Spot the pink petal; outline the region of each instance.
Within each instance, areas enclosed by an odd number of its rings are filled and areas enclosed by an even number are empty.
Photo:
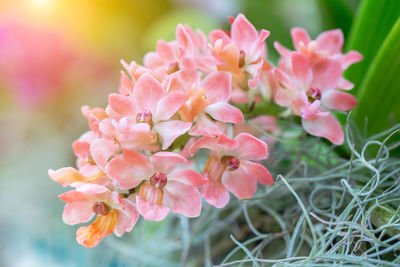
[[[229,193],[221,183],[217,182],[210,182],[203,185],[202,190],[202,194],[205,200],[211,205],[217,208],[221,208],[225,207],[228,203],[230,198]]]
[[[77,140],[79,141],[74,141],[72,145],[74,153],[77,157],[85,159],[87,157],[90,147],[90,143],[81,141]]]
[[[316,46],[317,51],[325,51],[329,53],[331,55],[333,55],[337,53],[341,53],[342,48],[344,40],[343,34],[341,30],[339,29],[334,29],[336,30],[332,30],[321,33],[317,38],[317,48]]]
[[[198,140],[189,148],[189,152],[192,157],[194,156],[195,152],[199,149],[204,148],[212,150],[215,150],[219,148],[218,143],[218,138],[214,137],[212,137],[204,136]]]
[[[355,85],[346,79],[342,77],[341,78],[337,86],[338,89],[350,90],[350,88],[351,90],[354,86]]]
[[[177,169],[175,170],[174,170],[168,174],[168,181],[173,180],[179,181],[179,182],[190,185],[195,186],[197,189],[208,181],[204,178],[197,172],[193,170],[187,169]]]
[[[111,195],[112,193],[107,187],[100,185],[96,184],[84,183],[78,183],[80,182],[70,185],[73,187],[75,187],[77,192],[81,192],[90,196],[91,195],[93,196],[100,195],[103,197],[107,197],[107,194],[111,199]]]
[[[146,157],[139,153],[135,151],[128,150],[124,150],[124,154],[116,157],[111,160],[106,166],[106,172],[109,177],[114,180],[118,182],[121,190],[125,190],[133,188],[140,184],[141,181],[150,178],[153,172],[149,163]]]
[[[166,95],[157,103],[155,116],[154,120],[157,121],[161,121],[169,119],[176,113],[186,100],[186,94],[182,92],[175,91]]]
[[[356,51],[349,51],[349,52],[343,55],[341,61],[343,68],[346,69],[351,65],[358,62],[362,60],[363,58],[362,54]]]
[[[247,53],[250,49],[252,44],[256,41],[258,37],[258,33],[254,26],[249,22],[243,14],[239,14],[235,19],[231,27],[231,36],[232,40],[240,49],[246,51]]]
[[[61,168],[55,171],[50,169],[48,170],[48,174],[50,178],[59,183],[64,187],[71,185],[72,183],[79,182],[83,182],[87,180],[88,179],[84,176],[77,170],[71,167],[64,167],[66,168]]]
[[[165,94],[165,93],[159,81],[156,80],[151,74],[145,73],[139,78],[134,87],[133,95],[137,106],[140,111],[146,110],[150,110],[154,115],[157,103]]]
[[[305,29],[301,28],[292,28],[291,33],[291,34],[293,41],[294,46],[298,51],[300,48],[300,42],[304,42],[303,43],[306,47],[310,41],[310,38],[308,34]]]
[[[194,51],[192,51],[193,47],[193,44],[185,28],[182,24],[179,24],[176,29],[176,39],[181,48],[187,53],[190,54]]]
[[[179,154],[171,152],[158,152],[150,157],[149,160],[153,167],[154,172],[161,172],[167,174],[180,165],[184,164],[187,160],[182,156]]]
[[[324,137],[331,141],[333,144],[340,145],[344,142],[344,134],[339,121],[330,113],[328,116],[316,119],[311,121],[307,120],[302,120],[302,124],[304,129],[310,134],[316,136]]]
[[[129,232],[132,230],[139,218],[139,213],[135,206],[133,202],[127,199],[122,199],[122,204],[124,205],[125,209],[124,211],[118,211],[118,220],[114,230],[115,235],[119,237],[121,237],[125,232]]]
[[[146,220],[159,221],[163,220],[168,214],[170,209],[168,207],[161,205],[154,204],[146,200],[138,194],[136,197],[137,208],[139,212]]]
[[[231,90],[231,74],[227,72],[222,71],[218,71],[207,76],[204,80],[202,85],[206,92],[206,98],[209,103],[212,104],[214,103],[228,101],[230,96]]]
[[[175,53],[173,49],[169,43],[163,40],[158,40],[157,45],[156,51],[157,53],[164,61],[171,62],[175,60]]]
[[[254,42],[251,47],[251,49],[249,55],[248,55],[251,59],[252,60],[256,60],[264,55],[266,51],[265,50],[265,41],[270,34],[270,32],[266,30],[262,29],[258,37]]]
[[[85,202],[78,201],[76,202],[71,202],[66,204],[64,208],[63,215],[63,219],[64,223],[71,225],[73,225],[90,221],[93,217],[95,213],[93,211],[92,207],[93,203],[89,201],[83,201]]]
[[[103,170],[104,170],[105,166],[110,158],[116,151],[119,147],[119,145],[113,140],[102,139],[98,139],[94,141],[93,141],[90,147],[90,149],[91,155],[96,164]]]
[[[312,86],[318,88],[322,91],[335,88],[340,80],[343,73],[343,70],[341,65],[338,61],[327,58],[319,59],[312,67],[313,73],[314,74],[313,79]]]
[[[153,52],[148,52],[150,53],[146,53],[143,59],[143,64],[144,66],[153,70],[157,69],[159,67],[164,65],[165,63],[160,57],[157,53]]]
[[[237,123],[242,123],[244,120],[241,110],[225,102],[219,102],[208,106],[205,110],[208,114],[216,120],[224,122]]]
[[[336,90],[328,90],[322,94],[321,101],[322,104],[326,107],[330,109],[339,110],[350,110],[354,108],[357,104],[357,99],[352,95],[351,94]]]
[[[235,154],[240,158],[238,159],[255,160],[259,160],[266,159],[268,156],[268,151],[267,144],[262,141],[259,139],[249,134],[245,133],[241,133],[235,137],[235,139],[239,144],[238,149],[236,149]]]
[[[168,148],[174,141],[177,138],[185,133],[191,128],[192,124],[191,122],[185,122],[177,120],[172,120],[174,121],[170,121],[160,122],[155,125],[153,129],[159,134],[162,139],[162,149],[164,150]]]
[[[275,40],[274,45],[275,48],[282,58],[290,58],[292,51],[283,46],[278,42],[276,42]]]
[[[222,182],[226,189],[231,192],[239,199],[253,198],[257,188],[257,182],[256,177],[251,176],[250,174],[246,173],[243,167],[239,167],[239,168],[233,171],[225,171],[222,177]]]
[[[200,216],[202,204],[201,196],[199,191],[196,187],[176,181],[168,181],[167,185],[165,188],[166,198],[166,202],[173,212],[178,213],[191,218]]]
[[[312,80],[313,74],[311,70],[308,58],[304,55],[296,52],[292,54],[292,65],[293,77],[295,77],[305,88],[309,87],[310,84]]]
[[[218,39],[222,39],[223,43],[222,45],[223,47],[229,44],[231,41],[229,37],[223,30],[219,29],[218,29],[210,32],[209,37],[212,43],[215,43]]]
[[[266,167],[261,164],[245,160],[242,160],[240,165],[250,177],[253,177],[257,179],[261,184],[266,185],[270,185],[274,183],[274,180],[273,180],[271,175],[267,169],[266,168]]]
[[[187,56],[183,56],[181,59],[181,63],[182,67],[179,73],[180,81],[183,83],[187,90],[195,84],[197,84],[199,80],[199,75],[197,69],[197,67],[195,61],[191,58]]]
[[[196,116],[196,124],[190,129],[189,134],[193,136],[218,136],[222,134],[223,134],[223,132],[220,126],[215,122],[214,122],[210,119],[208,117],[203,111]]]
[[[116,112],[122,116],[136,115],[136,108],[134,103],[129,97],[118,94],[113,93],[109,95],[108,99],[110,107]]]
[[[220,135],[218,139],[218,146],[222,147],[224,150],[225,151],[232,151],[238,148],[239,144],[239,143],[237,140],[228,138],[225,134],[221,135]]]

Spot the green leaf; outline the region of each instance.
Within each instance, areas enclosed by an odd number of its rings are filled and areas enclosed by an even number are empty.
[[[368,135],[376,133],[386,129],[400,121],[400,110],[399,106],[400,100],[400,77],[399,73],[400,67],[400,20],[399,18],[382,45],[370,67],[363,82],[360,87],[359,98],[359,104],[355,110],[354,114],[354,118],[360,129],[363,129],[365,118],[368,118],[367,131]]]
[[[345,37],[347,36],[351,26],[354,14],[350,7],[349,7],[348,3],[343,0],[319,0],[319,5],[323,15],[323,21],[324,29],[340,28],[343,32]]]
[[[362,62],[356,64],[348,69],[345,74],[345,77],[355,84],[355,88],[352,91],[354,95],[359,95],[359,87],[369,67],[381,45],[387,35],[399,17],[400,15],[400,0],[364,0],[359,9],[353,24],[348,41],[347,50],[356,50],[363,54],[364,58]]]

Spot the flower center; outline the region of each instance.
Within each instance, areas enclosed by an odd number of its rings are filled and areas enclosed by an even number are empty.
[[[144,111],[138,113],[136,117],[137,124],[138,123],[146,123],[150,125],[152,122],[152,115],[151,111],[147,110],[144,110]]]
[[[221,158],[221,163],[226,166],[229,171],[233,171],[239,168],[240,164],[240,160],[237,158],[232,156],[228,156],[226,155]]]
[[[320,89],[316,87],[313,87],[309,89],[306,94],[307,94],[309,100],[312,104],[315,100],[320,100],[321,98],[321,93]]]
[[[105,216],[106,215],[109,213],[110,209],[105,203],[101,202],[95,202],[92,207],[93,212],[96,214],[100,214]]]
[[[169,73],[169,75],[176,72],[180,70],[179,65],[179,63],[178,62],[174,62],[170,64],[168,69],[166,71],[168,75]]]
[[[202,112],[208,105],[209,104],[206,97],[205,93],[206,93],[204,88],[201,88],[197,90],[195,89],[190,92],[187,100],[181,107],[179,110],[179,114],[181,118],[183,121],[192,122],[198,113]]]
[[[167,183],[167,175],[165,173],[157,172],[150,178],[150,183],[151,185],[161,189],[164,188]]]
[[[245,64],[245,58],[246,54],[245,51],[241,50],[239,56],[239,68],[243,67]]]

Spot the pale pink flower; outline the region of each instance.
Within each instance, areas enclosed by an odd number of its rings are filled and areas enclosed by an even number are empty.
[[[188,217],[196,217],[200,215],[201,209],[201,197],[198,189],[205,181],[203,177],[195,171],[188,169],[176,169],[186,163],[186,159],[178,154],[170,152],[159,152],[153,155],[148,159],[143,155],[137,152],[130,150],[124,150],[123,155],[116,157],[109,162],[106,167],[107,174],[118,183],[121,190],[128,190],[140,186],[136,199],[137,206],[140,213],[145,219],[157,221],[164,219],[171,209],[173,212],[182,214]]]
[[[247,98],[246,91],[250,88],[254,89],[258,86],[261,76],[264,63],[265,65],[266,47],[264,42],[269,35],[268,31],[262,29],[259,34],[254,26],[247,20],[243,14],[239,14],[232,22],[230,35],[222,30],[215,30],[210,33],[210,38],[213,44],[211,48],[213,53],[217,60],[217,66],[218,70],[227,71],[231,72],[232,76],[234,95],[233,93],[231,101],[238,103],[246,102]]]
[[[171,119],[174,114],[179,110],[184,103],[186,99],[185,93],[176,91],[170,92],[165,91],[160,82],[148,73],[144,73],[137,81],[134,86],[132,96],[125,96],[118,94],[109,94],[109,109],[106,109],[112,118],[103,121],[100,127],[103,133],[110,135],[114,135],[119,141],[123,143],[131,141],[140,142],[147,144],[152,144],[157,141],[157,134],[161,137],[162,149],[166,149],[172,144],[175,139],[189,130],[193,123],[184,121]]]
[[[106,236],[113,233],[119,237],[125,233],[131,231],[139,218],[139,214],[133,202],[127,199],[121,199],[117,192],[113,192],[104,186],[93,184],[86,184],[76,183],[72,185],[77,189],[59,195],[60,199],[66,202],[63,214],[63,221],[67,224],[73,225],[90,221],[97,214],[96,220],[86,227],[82,227],[78,229],[76,236],[78,243],[86,247],[94,247]]]
[[[257,181],[265,185],[273,184],[273,180],[271,175],[265,167],[261,164],[252,161],[259,161],[267,158],[268,154],[267,144],[251,135],[246,133],[242,133],[232,139],[227,138],[225,134],[218,137],[201,137],[190,149],[192,156],[199,148],[205,148],[210,150],[211,154],[204,167],[203,174],[208,181],[202,188],[202,195],[208,203],[218,208],[224,207],[229,201],[229,192],[232,192],[237,198],[241,199],[252,198],[257,188]]]
[[[181,120],[188,122],[195,122],[196,123],[188,133],[193,136],[204,135],[218,135],[222,133],[216,125],[208,116],[212,117],[214,120],[222,122],[237,123],[243,122],[243,115],[241,111],[228,103],[231,92],[231,74],[227,72],[218,71],[206,76],[202,79],[198,72],[194,62],[190,57],[182,57],[182,69],[174,74],[168,82],[171,91],[185,92],[186,98],[184,103],[180,108],[178,112],[180,116]]]

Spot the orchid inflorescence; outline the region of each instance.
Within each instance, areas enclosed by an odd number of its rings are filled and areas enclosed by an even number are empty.
[[[332,114],[331,110],[351,110],[358,103],[353,96],[338,89],[349,90],[353,85],[342,77],[343,71],[351,64],[361,60],[362,56],[354,51],[342,55],[343,35],[340,30],[326,31],[313,42],[304,29],[296,28],[291,31],[296,51],[292,51],[275,42],[275,47],[281,56],[277,67],[268,62],[265,41],[269,34],[266,30],[258,31],[241,13],[235,18],[230,18],[231,31],[215,30],[211,32],[208,39],[200,30],[194,31],[187,25],[177,25],[176,40],[169,42],[158,40],[156,51],[148,53],[144,58],[144,66],[122,62],[126,72],[121,72],[119,92],[110,94],[106,109],[82,107],[82,114],[88,119],[90,129],[71,145],[77,158],[77,169],[69,167],[49,171],[49,176],[64,187],[70,186],[74,189],[59,196],[66,203],[63,214],[64,222],[72,225],[87,222],[98,216],[89,226],[79,228],[76,235],[78,243],[86,247],[94,247],[106,236],[113,233],[119,237],[133,228],[140,216],[146,220],[159,221],[164,219],[170,211],[189,217],[200,216],[203,198],[214,207],[221,208],[228,204],[231,192],[237,199],[248,199],[253,197],[257,189],[257,182],[269,186],[274,182],[270,173],[260,162],[268,157],[267,141],[271,138],[262,134],[266,131],[274,135],[280,131],[275,117],[266,115],[244,119],[242,111],[233,105],[247,103],[252,106],[272,95],[272,99],[277,105],[287,108],[285,113],[301,117],[303,127],[309,134],[326,138],[334,144],[343,144],[343,131],[339,122]],[[209,156],[204,166],[202,175],[195,171],[196,151],[203,148],[209,150]],[[264,131],[256,131],[251,125],[255,126]]]

